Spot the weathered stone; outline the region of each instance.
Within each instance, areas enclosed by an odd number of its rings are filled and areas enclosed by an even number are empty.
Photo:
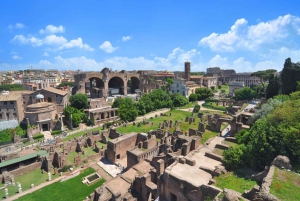
[[[279,155],[273,160],[274,161],[270,164],[280,168],[289,169],[291,170],[292,168],[292,166],[288,157],[280,155]]]
[[[227,189],[225,188],[223,192],[224,192],[224,197],[223,195],[222,201],[239,201],[244,199],[239,192],[229,189]]]

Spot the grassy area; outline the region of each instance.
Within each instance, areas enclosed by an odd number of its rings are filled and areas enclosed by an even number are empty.
[[[270,187],[270,193],[276,196],[279,200],[286,201],[290,201],[299,200],[300,196],[300,176],[293,172],[289,172],[285,170],[281,170],[277,168],[276,167],[274,174],[273,180],[272,183]]]
[[[74,139],[74,137],[79,137],[84,135],[88,132],[91,132],[99,130],[103,130],[102,127],[103,126],[98,126],[100,127],[96,127],[91,129],[81,131],[74,134],[72,134],[68,136],[63,139],[63,142],[67,141],[71,139]]]
[[[23,175],[16,177],[15,178],[15,186],[7,186],[8,190],[10,196],[14,195],[18,193],[18,189],[17,182],[20,182],[21,184],[23,192],[24,191],[30,189],[32,183],[33,184],[36,186],[40,184],[48,181],[48,174],[46,173],[42,174],[42,173],[41,169],[37,169],[33,171]],[[5,197],[5,193],[3,189],[0,193],[1,198],[3,198]],[[52,175],[51,178],[54,179],[58,177],[60,175],[56,174],[58,175]],[[1,184],[1,188],[3,185],[4,184]]]
[[[238,145],[237,143],[232,142],[224,140],[222,143],[231,147],[234,147]]]
[[[242,193],[246,190],[250,190],[253,186],[257,184],[257,182],[249,179],[244,178],[244,176],[242,176],[239,174],[237,175],[236,173],[232,172],[228,172],[226,173],[214,178],[216,181],[215,186],[216,186],[222,189],[226,188],[231,189],[232,189],[241,193]]]
[[[81,174],[73,178],[63,182],[56,182],[43,188],[36,191],[30,194],[28,194],[18,199],[20,201],[32,201],[37,200],[50,201],[54,200],[57,201],[61,201],[70,200],[74,201],[78,200],[79,201],[84,200],[86,196],[90,195],[95,189],[96,188],[102,185],[105,181],[104,179],[98,181],[88,186],[87,184],[83,184],[82,181],[83,177],[87,176],[95,172],[95,170],[91,168],[87,168],[81,172]]]
[[[195,104],[196,106],[197,102],[190,102],[186,105],[178,108],[179,109],[188,109],[189,108],[194,107]]]
[[[92,147],[84,147],[82,148],[85,154],[84,155],[80,153],[79,153],[81,156],[81,160],[83,160],[89,156],[92,155],[96,154],[96,153],[93,149]],[[75,151],[70,152],[68,153],[68,157],[67,160],[68,164],[74,163],[74,157],[79,154]]]
[[[224,130],[229,124],[230,123],[224,122],[221,124],[221,130]]]
[[[171,111],[171,115],[172,116],[166,115],[168,116],[158,116],[157,118],[149,119],[148,120],[149,122],[153,122],[154,124],[151,128],[150,124],[141,124],[141,126],[139,128],[137,125],[135,126],[131,124],[126,127],[119,127],[118,126],[117,131],[124,134],[134,132],[147,132],[151,130],[157,130],[159,125],[159,123],[161,123],[165,120],[170,121],[168,120],[172,120],[174,124],[176,120],[179,121],[183,120],[180,126],[182,130],[187,131],[189,126],[188,122],[184,122],[186,116],[191,116],[191,112],[189,112],[178,110]],[[170,129],[171,133],[175,128],[172,128],[174,129]],[[168,115],[170,112],[167,112]]]
[[[175,110],[171,111],[172,115],[170,116],[160,116],[156,118],[150,119],[149,118],[149,122],[154,122],[154,126],[151,127],[150,124],[141,124],[141,126],[140,127],[132,125],[128,125],[127,127],[119,127],[118,126],[117,131],[124,134],[134,132],[147,132],[151,130],[157,130],[158,128],[159,123],[161,123],[165,120],[172,120],[174,124],[176,120],[181,121],[180,128],[184,133],[190,129],[188,128],[198,129],[198,123],[200,122],[200,118],[196,118],[196,121],[191,124],[188,123],[190,122],[185,122],[185,117],[187,116],[191,116],[191,112],[184,111],[180,110]],[[205,143],[209,138],[217,136],[217,132],[206,130],[201,141],[203,143]],[[173,128],[169,129],[170,132],[174,132],[175,128],[174,126]],[[169,113],[170,112],[166,113],[169,114]],[[182,119],[183,121],[180,120]]]
[[[223,155],[224,150],[219,148],[214,148],[213,153],[217,154],[221,156]]]
[[[221,92],[221,89],[224,89],[225,90],[225,94],[229,94],[229,86],[225,85],[223,85],[220,87],[222,88],[217,90]]]
[[[202,105],[203,108],[214,109],[214,110],[227,111],[227,108],[223,106],[218,106],[216,102],[212,102],[208,101],[203,104]]]
[[[203,144],[209,139],[213,137],[217,136],[218,133],[213,131],[210,131],[206,129],[204,133],[203,134],[201,141],[202,145]]]

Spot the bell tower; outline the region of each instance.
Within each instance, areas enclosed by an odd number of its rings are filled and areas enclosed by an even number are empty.
[[[185,69],[185,78],[188,82],[190,79],[190,61],[189,63],[188,61],[184,63]]]

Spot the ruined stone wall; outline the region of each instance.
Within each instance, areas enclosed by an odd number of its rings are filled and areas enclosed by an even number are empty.
[[[130,137],[119,141],[114,143],[114,144],[109,141],[107,147],[107,155],[108,159],[112,161],[113,163],[115,162],[117,158],[121,159],[125,157],[126,156],[126,152],[127,150],[131,150],[135,147],[137,139],[137,135],[133,135]]]
[[[31,164],[30,165],[24,166],[14,170],[10,171],[10,173],[14,175],[16,177],[30,172],[35,170],[39,168],[41,168],[41,164],[43,163],[40,162],[36,162]]]
[[[198,187],[192,185],[183,180],[179,180],[178,178],[175,178],[165,172],[161,177],[158,183],[159,197],[163,199],[169,200],[173,200],[171,196],[173,195],[176,196],[177,200],[184,201],[197,201],[201,200],[202,196],[202,192],[200,186]]]

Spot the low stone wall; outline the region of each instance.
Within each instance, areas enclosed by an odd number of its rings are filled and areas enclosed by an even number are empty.
[[[225,140],[231,142],[237,143],[237,141],[235,137],[226,137]]]
[[[262,183],[260,187],[260,191],[264,193],[268,193],[270,192],[270,188],[273,178],[275,168],[276,167],[272,165],[270,168],[268,173],[265,178],[264,178]]]
[[[27,173],[35,170],[38,168],[41,168],[41,164],[43,163],[40,162],[35,162],[35,163],[25,166],[19,168],[9,172],[14,175],[16,177]]]
[[[205,152],[205,156],[206,156],[213,159],[218,161],[223,162],[223,157],[217,154],[216,154],[209,152]]]
[[[229,146],[224,144],[217,144],[216,143],[215,148],[219,148],[220,149],[225,150],[229,149]]]
[[[87,157],[86,160],[93,160],[101,157],[101,154],[97,153],[98,154],[94,154]]]

